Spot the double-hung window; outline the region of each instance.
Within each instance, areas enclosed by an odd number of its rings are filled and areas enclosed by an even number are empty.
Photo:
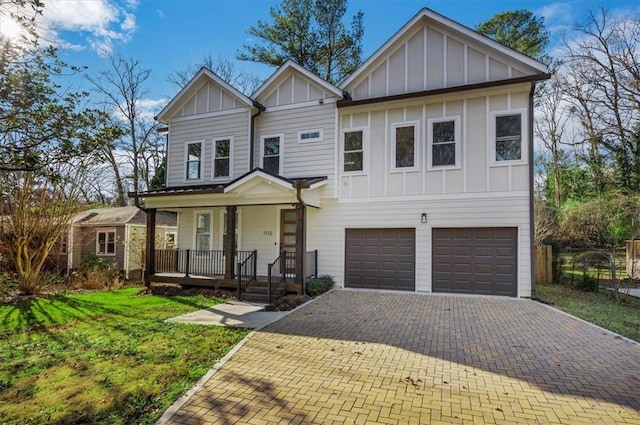
[[[416,169],[416,151],[417,129],[417,123],[404,123],[402,124],[397,124],[393,126],[393,156],[394,160],[393,167],[396,170]]]
[[[344,148],[343,159],[343,170],[346,172],[351,172],[364,171],[364,130],[356,130],[354,131],[345,131],[343,134],[343,144]]]
[[[202,173],[202,142],[195,142],[193,143],[188,143],[186,146],[186,180],[197,180],[201,179]]]
[[[231,176],[232,138],[224,138],[222,139],[214,139],[213,156],[214,156],[213,163],[213,178],[227,178]]]
[[[195,249],[198,251],[209,251],[211,248],[210,240],[211,241],[211,213],[196,213],[196,232]]]
[[[515,114],[495,114],[495,162],[512,161],[519,161],[523,159],[523,137],[522,113]]]
[[[261,138],[262,144],[262,168],[266,171],[273,174],[280,175],[282,174],[282,145],[283,135],[272,135],[270,136],[264,136]]]
[[[115,231],[97,231],[96,248],[96,253],[99,255],[108,255],[110,256],[115,255],[115,240],[116,238]]]
[[[454,167],[459,166],[459,150],[460,142],[459,117],[447,117],[445,118],[431,119],[428,123],[428,130],[429,152],[428,159],[430,168],[445,167]]]

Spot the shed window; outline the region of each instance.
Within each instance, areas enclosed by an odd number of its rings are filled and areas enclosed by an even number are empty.
[[[115,255],[115,231],[97,231],[97,245],[96,250],[98,255]]]

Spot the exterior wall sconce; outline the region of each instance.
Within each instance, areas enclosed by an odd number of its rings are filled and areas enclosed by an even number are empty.
[[[426,213],[422,213],[421,216],[421,223],[427,223],[427,215]]]

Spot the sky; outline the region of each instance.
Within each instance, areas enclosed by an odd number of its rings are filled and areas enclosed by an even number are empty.
[[[145,96],[146,105],[157,110],[180,90],[166,79],[171,73],[197,63],[208,53],[233,60],[243,46],[256,43],[246,31],[260,20],[271,22],[269,9],[279,4],[281,0],[45,0],[45,7],[39,25],[44,31],[44,37],[60,48],[62,58],[69,64],[88,67],[87,73],[94,75],[108,67],[107,55],[111,54],[138,60],[142,69],[151,69]],[[349,0],[348,19],[361,9],[364,13],[363,60],[368,57],[423,7],[427,7],[451,19],[471,28],[500,12],[525,8],[544,18],[552,39],[552,49],[559,45],[564,33],[583,17],[586,10],[604,7],[615,13],[640,16],[640,0],[570,0],[561,2],[549,0],[437,0],[429,1],[403,0]],[[272,68],[259,64],[237,61],[237,69],[265,79],[273,72]],[[12,23],[0,19],[0,33],[9,34],[13,31]],[[87,87],[86,78],[74,76],[77,87]]]

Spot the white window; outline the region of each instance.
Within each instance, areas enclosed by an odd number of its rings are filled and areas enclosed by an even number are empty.
[[[365,157],[366,137],[366,133],[364,129],[354,129],[352,130],[347,130],[343,132],[343,168],[344,172],[365,172]]]
[[[211,213],[196,213],[196,230],[195,234],[196,238],[195,243],[195,249],[199,251],[209,251],[211,248]]]
[[[494,156],[493,158],[496,163],[507,162],[523,162],[526,158],[526,146],[524,142],[524,136],[526,129],[523,111],[511,112],[492,113],[493,118]]]
[[[417,168],[416,157],[417,123],[401,123],[392,125],[392,156],[393,160],[392,169],[397,170],[416,170]]]
[[[221,249],[224,250],[226,246],[227,232],[226,227],[227,211],[223,210],[221,215],[220,234],[221,235],[220,242]],[[241,250],[240,237],[239,239],[241,224],[241,211],[236,209],[235,245],[236,250]]]
[[[281,135],[275,135],[263,136],[261,139],[261,156],[262,168],[269,173],[277,175],[282,175],[282,168],[283,164],[282,157],[282,141],[284,137],[281,133]]]
[[[202,176],[202,159],[203,155],[201,142],[196,142],[192,143],[187,143],[185,157],[186,155],[186,171],[185,176],[186,180],[201,180]]]
[[[177,240],[177,236],[175,232],[165,232],[164,243],[164,248],[167,249],[175,249],[177,245],[176,246]]]
[[[228,138],[214,139],[213,144],[213,173],[212,175],[213,179],[222,178],[229,178],[232,173],[232,163],[231,163],[233,144],[233,136]]]
[[[460,117],[443,117],[445,118],[430,119],[428,122],[428,132],[427,136],[428,142],[428,150],[427,159],[429,168],[454,168],[460,166]]]
[[[322,129],[317,129],[315,130],[307,130],[298,132],[298,143],[306,143],[322,141],[323,139],[323,133]]]
[[[108,231],[98,231],[96,241],[96,253],[99,255],[106,255],[111,256],[115,255],[116,242],[116,235],[115,230],[110,230]]]

